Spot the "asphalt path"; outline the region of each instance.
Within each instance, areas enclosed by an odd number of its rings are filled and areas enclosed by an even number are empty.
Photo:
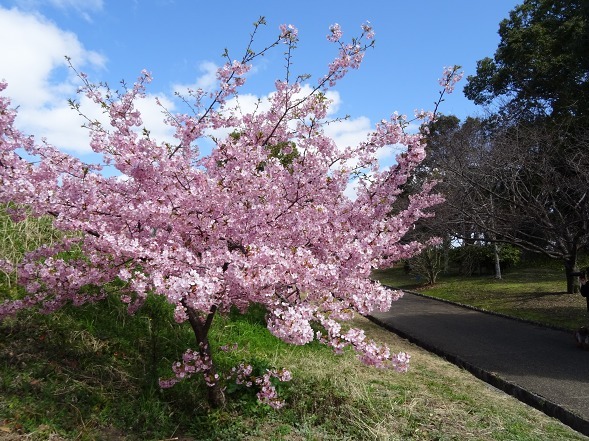
[[[411,293],[406,293],[399,301],[393,303],[392,308],[386,313],[373,313],[369,318],[380,325],[466,369],[481,379],[556,418],[589,437],[589,351],[577,347],[572,333],[533,324],[483,312]]]

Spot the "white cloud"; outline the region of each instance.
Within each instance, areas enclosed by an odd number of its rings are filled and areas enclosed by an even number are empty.
[[[214,63],[206,60],[199,65],[199,69],[202,73],[193,84],[173,84],[172,88],[174,92],[187,97],[188,90],[195,90],[201,89],[207,92],[211,92],[215,90],[218,84],[216,74],[219,66]],[[237,99],[233,98],[226,103],[225,109],[235,109],[242,114],[247,114],[256,111],[263,111],[268,110],[270,106],[269,101],[275,92],[271,92],[268,94],[260,97],[252,94],[240,94]],[[328,91],[325,96],[330,102],[329,104],[328,115],[332,115],[336,114],[341,103],[341,99],[338,91]],[[300,99],[310,94],[313,90],[309,84],[304,84],[299,92],[292,99]],[[248,74],[250,75],[255,73],[257,69],[253,68]]]
[[[38,142],[41,138],[46,138],[49,143],[65,151],[65,150],[80,153],[85,153],[91,151],[88,139],[88,131],[81,126],[86,121],[66,104],[55,106],[50,109],[38,107],[26,108],[21,108],[17,120],[19,127],[24,126],[23,132],[35,134]]]
[[[339,110],[341,103],[341,98],[339,92],[333,90],[329,90],[324,96],[329,100],[329,106],[327,114],[328,116],[332,116],[336,114]],[[312,86],[308,84],[304,84],[301,88],[300,92],[293,98],[300,99],[310,94],[313,90]]]
[[[78,67],[90,66],[94,68],[103,68],[106,59],[96,52],[85,49],[75,34],[61,30],[53,23],[39,15],[27,13],[14,9],[5,9],[0,7],[0,41],[10,41],[10,44],[0,45],[0,57],[3,61],[0,70],[0,78],[8,81],[7,95],[11,97],[13,106],[19,107],[18,127],[26,133],[48,137],[48,141],[57,145],[57,141],[66,142],[68,149],[81,150],[77,145],[82,133],[79,127],[82,122],[73,111],[69,110],[67,99],[74,97],[77,86],[77,77],[66,65],[65,54],[75,60]]]
[[[172,87],[173,91],[182,95],[186,95],[189,89],[194,91],[201,89],[206,92],[211,92],[215,91],[218,84],[217,71],[220,66],[211,61],[204,61],[199,64],[198,68],[201,73],[197,78],[194,83],[186,84],[173,84]],[[259,70],[259,66],[253,65],[245,76],[255,75]]]
[[[79,41],[75,34],[61,30],[54,24],[40,16],[24,13],[16,9],[9,10],[0,8],[0,41],[11,42],[0,46],[0,56],[3,61],[0,71],[0,77],[8,81],[11,96],[23,106],[38,105],[46,105],[52,102],[56,96],[75,90],[72,73],[67,71],[65,57],[66,55],[76,60],[76,64],[82,66],[88,64],[99,67],[104,64],[104,57],[93,51],[86,50]],[[61,68],[67,78],[60,83],[50,82],[51,75]]]
[[[358,194],[357,196],[359,182],[358,179],[356,179],[349,182],[348,183],[345,190],[344,191],[344,195],[349,199],[353,201],[357,199]]]
[[[368,135],[372,130],[371,124],[369,118],[362,116],[356,118],[337,121],[331,123],[325,127],[325,131],[326,135],[333,139],[338,147],[342,150],[351,146],[356,146],[360,143],[366,140]]]
[[[268,111],[270,107],[269,95],[259,97],[253,94],[244,94],[229,100],[226,104],[226,109],[233,111],[240,115],[244,115]]]
[[[393,162],[396,162],[396,156],[407,149],[407,147],[403,145],[399,144],[393,145],[387,145],[383,147],[376,152],[376,156],[380,163],[381,167],[388,166]]]
[[[202,73],[202,75],[198,77],[194,83],[190,84],[173,84],[172,87],[173,91],[182,95],[187,95],[188,89],[196,91],[196,90],[201,89],[207,92],[213,91],[217,82],[216,74],[218,67],[215,63],[208,61],[204,61],[199,65],[199,69]]]
[[[374,130],[369,119],[364,116],[333,122],[328,125],[325,129],[325,133],[334,140],[339,149],[344,149],[348,147],[354,147],[367,140],[370,133]],[[397,145],[386,145],[376,151],[375,155],[379,162],[381,168],[389,166],[396,161],[396,155],[405,150],[406,146],[395,144]]]
[[[138,101],[137,104],[137,109],[140,111],[144,127],[150,131],[150,138],[158,142],[158,143],[167,142],[173,144],[178,142],[173,136],[174,132],[173,128],[165,124],[163,110],[156,102],[156,97],[148,94],[145,98]],[[165,96],[158,95],[159,100],[166,110],[173,113],[175,109],[174,102]]]

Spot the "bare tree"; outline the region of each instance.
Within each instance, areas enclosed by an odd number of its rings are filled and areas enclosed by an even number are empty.
[[[434,133],[432,146],[438,149],[431,160],[444,180],[441,188],[447,199],[447,226],[458,237],[468,240],[476,239],[492,243],[509,243],[530,251],[540,253],[563,262],[567,277],[567,293],[575,292],[577,280],[573,275],[578,269],[579,252],[589,245],[589,131],[562,124],[510,125],[495,125],[492,129],[480,120],[468,120],[463,124],[443,133]]]

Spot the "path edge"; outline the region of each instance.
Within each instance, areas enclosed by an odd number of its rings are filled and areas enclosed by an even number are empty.
[[[407,333],[396,328],[392,325],[381,320],[371,315],[366,315],[366,318],[379,326],[420,347],[443,358],[455,365],[469,372],[477,378],[498,389],[533,407],[551,417],[557,419],[574,430],[586,436],[589,436],[589,422],[583,418],[558,404],[548,400],[543,397],[526,390],[514,383],[508,381],[490,372],[476,366],[464,360],[458,356],[450,354]],[[464,307],[466,306],[446,301],[459,307]],[[436,301],[441,300],[427,296],[423,296]],[[417,295],[421,294],[408,291],[405,292]],[[479,312],[487,312],[483,310]]]

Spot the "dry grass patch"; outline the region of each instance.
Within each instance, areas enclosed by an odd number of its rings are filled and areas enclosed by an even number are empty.
[[[335,407],[331,410],[323,409],[326,414],[333,413],[332,418],[344,421],[355,429],[356,439],[377,440],[541,440],[580,440],[586,438],[557,421],[482,382],[467,372],[438,357],[419,348],[363,318],[358,318],[354,324],[366,330],[368,335],[377,340],[386,343],[396,351],[408,351],[412,356],[410,372],[403,374],[366,367],[359,363],[351,353],[338,357],[315,359],[285,359],[286,364],[294,367],[295,374],[313,378],[320,382],[327,382],[333,390],[341,392],[341,401],[332,403]]]

